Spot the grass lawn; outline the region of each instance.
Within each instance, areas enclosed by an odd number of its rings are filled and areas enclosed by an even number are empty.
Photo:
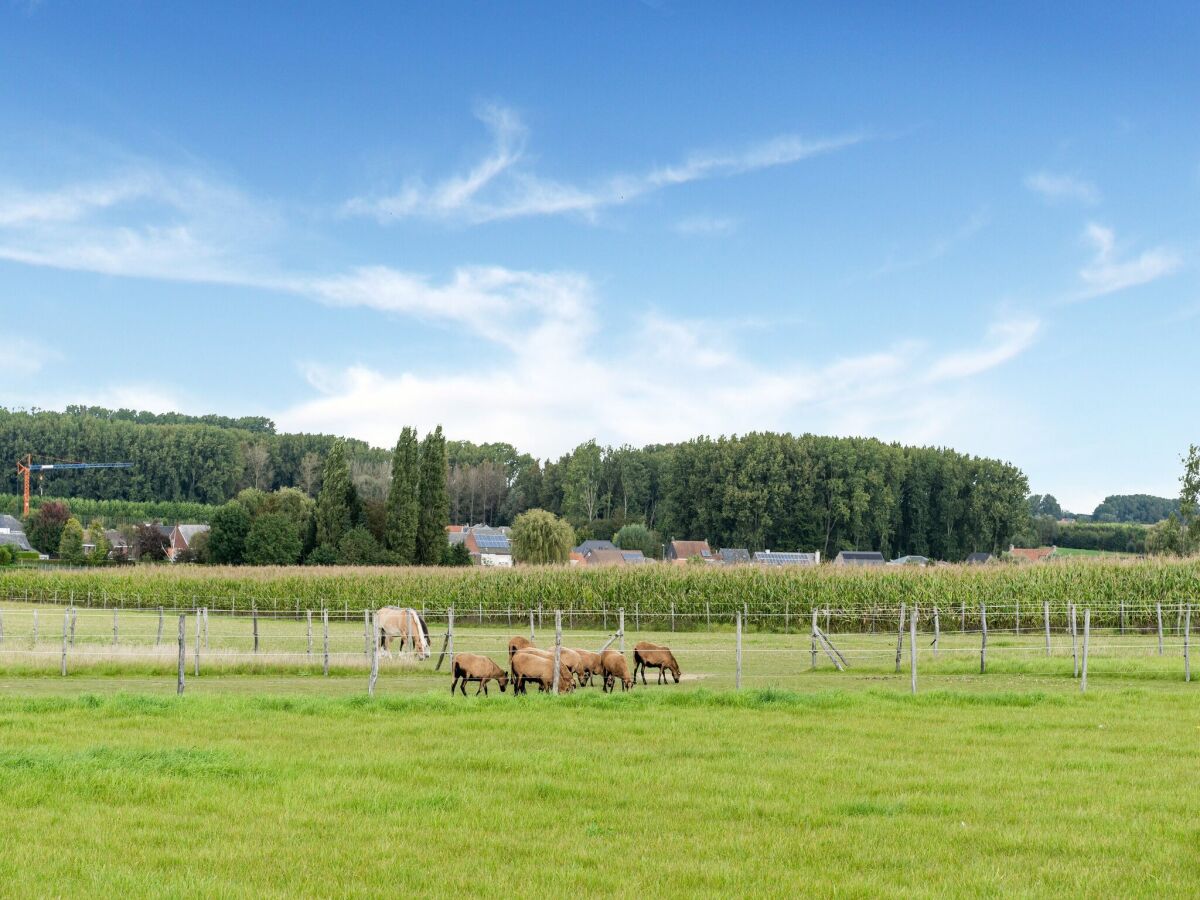
[[[227,689],[178,698],[138,692],[135,676],[118,682],[128,693],[103,692],[105,678],[0,678],[0,879],[6,895],[359,896],[389,893],[484,896],[758,894],[1088,894],[1197,893],[1200,709],[1192,686],[1124,687],[1112,682],[1089,693],[1031,691],[1024,676],[996,675],[985,690],[935,691],[908,697],[895,679],[799,693],[771,689],[738,693],[651,687],[609,696],[451,698],[444,692],[341,697],[328,695],[360,679],[291,679],[323,687],[322,697],[280,683],[276,694],[245,693],[255,677],[212,678]]]

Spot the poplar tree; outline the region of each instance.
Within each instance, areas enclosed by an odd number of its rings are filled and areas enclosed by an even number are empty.
[[[402,431],[393,453],[391,482],[386,504],[385,543],[397,563],[407,565],[414,563],[416,559],[417,535],[421,508],[420,485],[420,460],[417,436],[414,428],[406,426]]]
[[[316,503],[316,537],[318,546],[336,547],[341,538],[353,527],[353,507],[356,495],[354,490],[346,457],[344,440],[336,440],[326,458],[323,470],[322,486]]]
[[[422,444],[420,454],[419,515],[416,539],[416,563],[423,565],[439,565],[442,561],[448,545],[446,527],[449,523],[449,499],[447,485],[447,450],[442,428],[439,424],[432,433],[427,434]]]

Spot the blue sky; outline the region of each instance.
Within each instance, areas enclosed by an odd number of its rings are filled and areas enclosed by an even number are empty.
[[[1176,494],[1180,454],[1199,437],[1196,380],[1200,306],[1200,18],[1191,4],[838,5],[650,3],[483,5],[0,2],[0,334],[9,350],[4,405],[52,408],[75,402],[273,417],[281,428],[343,432],[389,446],[403,424],[444,424],[454,438],[509,441],[540,455],[556,455],[589,438],[638,444],[760,429],[870,435],[1010,459],[1069,508],[1087,512],[1107,493]]]

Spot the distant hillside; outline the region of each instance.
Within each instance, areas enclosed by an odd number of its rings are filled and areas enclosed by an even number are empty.
[[[1153,524],[1165,519],[1172,513],[1179,514],[1180,502],[1178,498],[1171,499],[1142,494],[1133,495],[1110,495],[1092,512],[1092,522]]]

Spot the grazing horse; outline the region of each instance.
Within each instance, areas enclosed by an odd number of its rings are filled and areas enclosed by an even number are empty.
[[[431,657],[430,641],[428,626],[416,609],[387,606],[376,611],[376,624],[380,632],[380,647],[391,658],[390,645],[393,639],[399,638],[401,653],[407,647],[411,647],[415,650],[418,661]]]

